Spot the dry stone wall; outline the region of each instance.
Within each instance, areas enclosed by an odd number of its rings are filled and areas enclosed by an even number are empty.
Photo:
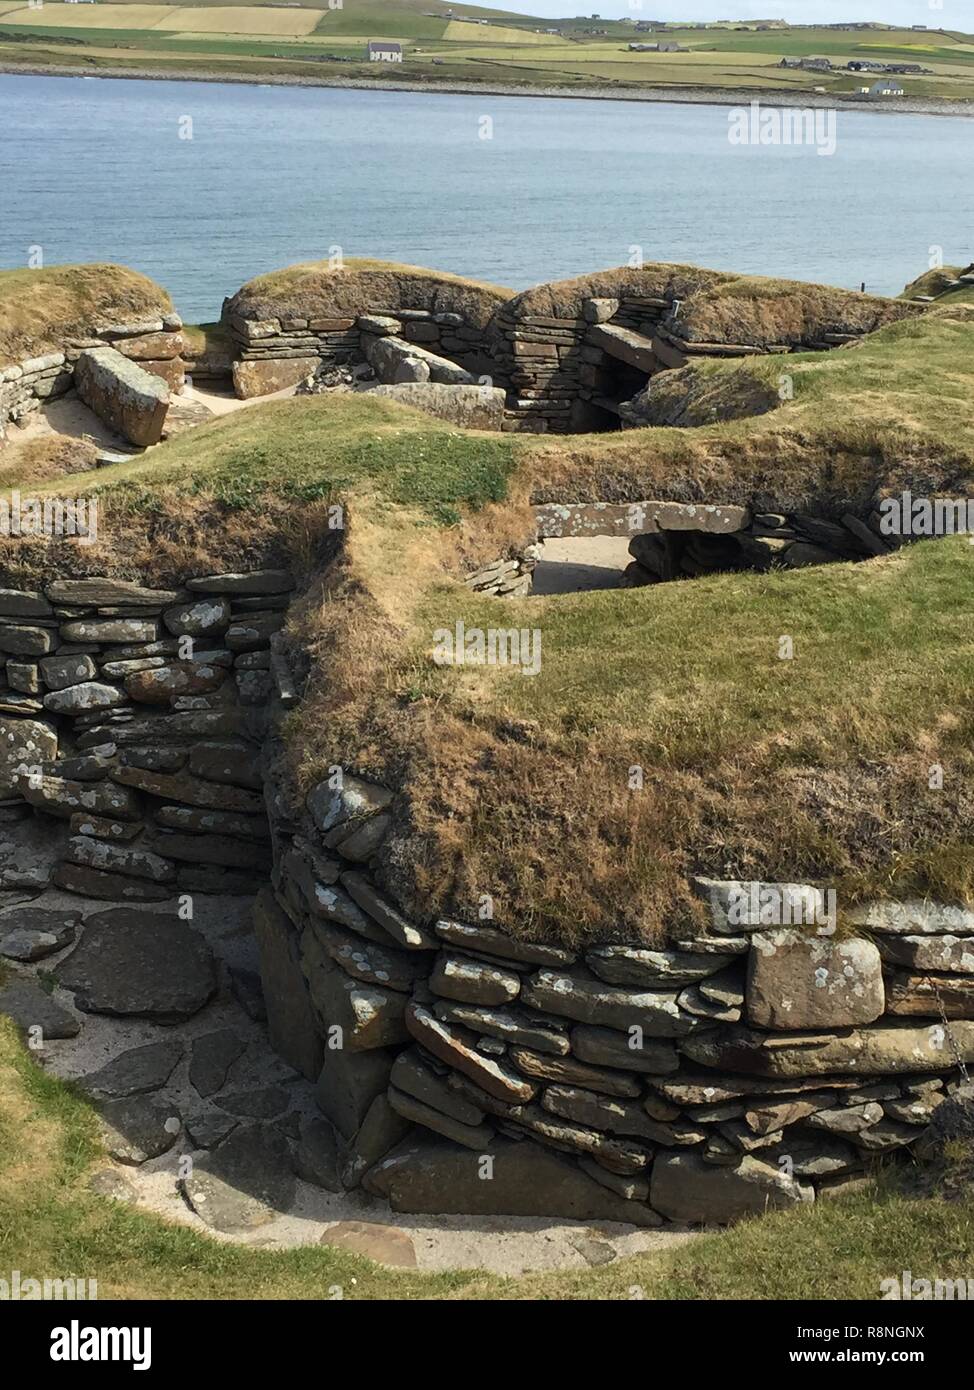
[[[263,395],[301,381],[318,370],[367,363],[383,383],[430,381],[446,384],[474,384],[485,367],[482,330],[455,313],[411,308],[334,318],[252,320],[228,313],[227,326],[240,356],[233,368],[235,389],[241,397]]]
[[[129,323],[93,325],[88,333],[66,337],[60,349],[43,356],[0,367],[0,441],[4,438],[7,422],[19,423],[48,401],[63,395],[74,386],[77,363],[84,353],[108,347],[162,381],[172,391],[180,391],[184,380],[182,322],[178,314],[172,313],[159,318]]]
[[[176,921],[166,928],[170,943],[181,943],[177,969],[160,946],[158,925],[137,910],[185,894],[253,894],[263,1002],[271,1043],[286,1063],[315,1085],[321,1128],[303,1132],[293,1160],[306,1181],[323,1181],[315,1156],[316,1135],[332,1156],[326,1183],[361,1187],[406,1212],[552,1216],[653,1226],[670,1222],[717,1222],[824,1198],[861,1180],[879,1157],[923,1150],[974,1061],[974,909],[925,903],[869,903],[837,916],[827,894],[814,885],[740,883],[698,878],[699,918],[671,929],[665,945],[615,939],[583,950],[531,939],[491,922],[407,915],[384,885],[380,865],[398,825],[396,792],[340,766],[300,798],[286,768],[281,725],[302,684],[280,637],[295,581],[283,570],[200,576],[165,591],[111,578],[56,579],[36,591],[1,590],[0,820],[36,818],[58,831],[51,887],[122,908],[86,920],[81,944],[56,970],[81,1009],[174,1021],[194,1015],[214,993],[213,964]],[[3,953],[26,962],[65,945],[49,912],[5,934]],[[469,575],[473,587],[502,594],[529,580],[532,554]],[[38,887],[22,864],[3,866],[0,891]],[[733,507],[706,510],[716,528],[741,528]]]
[[[0,590],[0,811],[8,821],[35,813],[56,819],[64,828],[51,885],[76,894],[128,903],[160,902],[180,892],[254,893],[269,871],[268,831],[258,764],[267,699],[294,699],[282,653],[273,650],[294,582],[285,571],[198,576],[179,589],[159,590],[112,578],[56,579],[38,591]]]
[[[606,354],[597,341],[590,341],[588,335],[610,319],[631,335],[629,365],[643,374],[633,379],[633,390],[662,365],[652,352],[652,339],[662,318],[672,305],[664,298],[628,296],[621,300],[588,299],[574,315],[574,304],[566,304],[566,316],[531,313],[519,297],[502,308],[495,317],[494,359],[497,371],[510,381],[513,399],[508,403],[512,428],[537,432],[565,432],[597,427],[602,422],[598,411],[612,387],[604,367]]]
[[[506,391],[502,429],[562,433],[660,421],[646,420],[646,384],[664,371],[712,357],[730,358],[838,348],[889,322],[922,312],[921,306],[801,285],[745,285],[743,294],[726,293],[739,278],[681,266],[655,265],[607,272],[534,288],[514,296],[464,283],[445,283],[429,271],[311,275],[315,291],[306,298],[301,277],[271,288],[254,281],[225,303],[223,320],[241,357],[233,370],[238,395],[258,395],[292,385],[319,370],[366,364],[383,383],[481,384]],[[329,317],[294,314],[293,305],[329,306]]]
[[[753,885],[698,879],[703,919],[661,948],[619,941],[579,952],[523,939],[488,922],[412,921],[380,887],[371,866],[396,819],[392,790],[337,770],[297,806],[280,786],[269,795],[275,858],[273,889],[262,894],[256,916],[271,1037],[287,1060],[317,1084],[318,1105],[345,1142],[344,1181],[389,1199],[396,1210],[588,1217],[648,1226],[670,1221],[719,1222],[832,1194],[866,1174],[877,1157],[922,1146],[929,1123],[974,1063],[974,910],[915,903],[869,905],[851,914],[852,927],[836,932],[823,892],[811,885]]]
[[[185,893],[252,893],[268,1034],[283,1059],[314,1084],[326,1132],[339,1135],[341,1178],[410,1211],[546,1215],[654,1226],[666,1221],[721,1221],[825,1196],[865,1174],[876,1157],[916,1148],[974,1058],[974,910],[915,903],[866,905],[836,934],[816,887],[697,881],[704,918],[660,948],[620,940],[579,952],[522,938],[489,922],[411,919],[381,886],[375,864],[397,818],[394,791],[339,768],[298,802],[280,758],[280,719],[297,698],[297,684],[279,639],[294,580],[284,571],[199,576],[170,591],[107,578],[55,580],[36,591],[0,590],[5,687],[0,700],[0,814],[6,820],[37,816],[61,831],[50,885],[72,894],[135,909]],[[93,919],[58,977],[84,1008],[178,1018],[201,1007],[213,990],[212,966],[182,958],[177,988],[142,999],[146,971],[166,972],[152,922]],[[60,943],[47,915],[4,936],[3,951],[25,961]],[[507,560],[470,578],[496,592],[524,580]],[[28,887],[23,865],[4,868],[0,890]],[[115,975],[96,969],[101,932]],[[315,1181],[314,1157],[305,1153],[303,1175]]]
[[[539,539],[630,535],[629,552],[634,557],[624,573],[623,586],[634,587],[721,571],[799,568],[813,565],[870,558],[890,553],[902,541],[881,527],[881,514],[873,509],[865,520],[847,511],[836,520],[806,512],[759,512],[740,505],[647,500],[633,503],[546,503],[535,508]]]
[[[604,428],[607,422],[642,423],[626,407],[659,372],[684,367],[695,359],[719,357],[729,359],[804,350],[828,350],[856,340],[860,333],[822,330],[795,341],[753,343],[709,342],[680,336],[678,286],[662,294],[620,293],[619,297],[566,297],[556,306],[558,313],[538,313],[534,307],[539,291],[530,291],[499,308],[491,327],[491,343],[496,375],[510,384],[507,428],[538,432],[573,432]]]

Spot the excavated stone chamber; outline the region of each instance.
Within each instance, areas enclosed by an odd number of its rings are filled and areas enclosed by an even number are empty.
[[[319,1106],[347,1143],[346,1176],[403,1211],[577,1217],[651,1226],[669,1222],[722,1222],[831,1195],[861,1181],[880,1156],[913,1150],[928,1140],[927,1125],[962,1080],[961,1062],[974,1059],[974,912],[917,903],[867,905],[854,914],[858,935],[835,935],[822,893],[812,886],[695,881],[706,911],[700,928],[660,949],[619,941],[576,953],[549,943],[525,941],[487,923],[411,921],[379,887],[369,864],[396,814],[392,791],[351,776],[315,787],[295,820],[275,824],[275,843],[289,846],[275,864],[274,889],[261,894],[256,921],[274,1047],[316,1081]]]
[[[306,1181],[324,1181],[309,1153],[323,1133],[339,1158],[327,1180],[386,1199],[399,1211],[616,1221],[637,1226],[725,1221],[824,1198],[863,1180],[879,1157],[925,1150],[974,1056],[974,910],[928,903],[872,903],[849,914],[840,934],[816,886],[696,880],[700,915],[658,947],[616,937],[582,951],[525,937],[515,922],[459,921],[416,906],[407,914],[382,873],[382,855],[401,813],[396,786],[379,786],[350,764],[299,797],[286,770],[284,716],[300,702],[308,661],[283,635],[288,606],[299,592],[288,570],[191,575],[170,589],[99,575],[0,589],[0,816],[14,845],[0,866],[2,954],[16,962],[44,961],[77,1010],[168,1025],[201,1018],[226,987],[263,1019],[276,1053],[316,1089],[320,1128],[293,1136],[276,1129],[267,1151],[295,1158]],[[756,344],[704,338],[685,306],[735,278],[666,266],[649,272],[612,272],[516,295],[385,274],[363,302],[359,283],[313,311],[237,296],[224,315],[238,392],[246,396],[363,363],[410,402],[426,386],[455,423],[562,433],[618,420],[639,379],[681,367],[694,355],[745,356]],[[632,558],[625,582],[647,584],[724,569],[792,566],[887,553],[875,516],[826,517],[735,502],[651,500],[539,504],[537,537],[625,536]],[[192,924],[196,897],[253,897],[256,969],[222,972]],[[760,345],[760,351],[828,349],[918,310],[913,305],[846,296],[833,318]],[[6,369],[0,408],[21,413],[69,385],[77,356]],[[527,595],[539,552],[530,544],[464,576],[469,590],[498,597]],[[32,917],[31,901],[51,887],[80,905],[56,921]],[[43,990],[3,996],[23,1027],[36,1024]],[[196,1154],[225,1144],[226,1129],[209,1123],[186,1129]],[[15,836],[37,828],[44,851],[28,864]],[[47,1010],[47,1037],[72,1023]],[[152,324],[155,336],[179,329],[175,317]]]
[[[535,509],[539,540],[589,540],[600,538],[625,543],[630,559],[619,580],[620,587],[632,588],[717,573],[787,569],[872,558],[891,553],[902,541],[888,532],[878,511],[871,511],[866,521],[851,512],[843,512],[839,521],[805,512],[768,512],[737,504],[676,502],[652,499],[632,503],[544,503]],[[543,551],[533,550],[528,558],[543,557]]]
[[[250,282],[224,304],[223,326],[234,356],[232,375],[239,396],[260,396],[309,379],[328,389],[337,368],[362,368],[388,392],[434,414],[477,428],[546,433],[592,432],[644,424],[710,423],[710,417],[685,421],[672,401],[656,419],[651,388],[655,379],[681,368],[718,359],[782,357],[792,352],[825,351],[851,343],[884,325],[922,312],[921,305],[788,282],[777,282],[678,265],[650,263],[537,286],[520,294],[419,268],[351,263],[344,270],[311,264]],[[771,408],[749,388],[736,410],[747,415]]]
[[[297,799],[280,756],[283,718],[301,696],[292,658],[280,636],[295,584],[288,572],[268,571],[191,577],[180,589],[160,590],[106,577],[54,581],[35,591],[1,591],[0,649],[4,652],[2,816],[12,830],[31,819],[56,831],[43,873],[21,862],[4,865],[0,891],[28,900],[46,886],[117,908],[65,924],[59,937],[25,908],[3,915],[15,961],[55,953],[54,978],[81,1010],[172,1024],[202,1014],[221,987],[213,963],[182,909],[199,894],[252,894],[260,979],[233,978],[232,989],[258,998],[273,1048],[315,1088],[325,1130],[337,1137],[342,1184],[362,1187],[402,1211],[603,1219],[645,1227],[670,1222],[718,1222],[825,1197],[863,1179],[878,1157],[920,1149],[974,1054],[974,911],[916,903],[868,905],[857,911],[854,934],[836,935],[815,887],[698,881],[702,921],[659,949],[619,940],[578,952],[481,923],[408,916],[379,880],[377,855],[396,823],[397,794],[344,768]],[[173,905],[165,937],[147,906]],[[226,1142],[198,1127],[194,1146]]]

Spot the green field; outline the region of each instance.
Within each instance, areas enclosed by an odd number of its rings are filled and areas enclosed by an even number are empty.
[[[0,64],[4,67],[116,69],[162,75],[225,70],[227,75],[320,81],[369,77],[387,81],[453,82],[565,88],[595,86],[625,95],[637,89],[701,88],[707,90],[749,89],[768,92],[854,94],[872,77],[845,68],[851,60],[921,63],[929,72],[899,76],[907,97],[974,102],[974,36],[947,30],[796,28],[786,26],[769,30],[696,26],[652,32],[636,28],[636,20],[545,19],[467,5],[441,7],[432,0],[363,0],[339,9],[329,9],[326,0],[246,6],[227,2],[180,6],[101,0],[93,4],[49,3],[35,10],[21,0],[0,0]],[[402,64],[367,62],[368,40],[393,39],[403,45]],[[827,57],[837,66],[831,71],[781,68],[782,58]],[[681,52],[630,52],[628,43],[660,41],[679,43]]]

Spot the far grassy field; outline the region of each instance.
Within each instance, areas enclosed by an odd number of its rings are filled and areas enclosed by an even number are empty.
[[[549,20],[467,5],[448,8],[422,0],[364,0],[332,10],[321,0],[297,6],[219,3],[178,6],[107,0],[94,4],[48,3],[34,10],[20,0],[0,0],[0,66],[81,67],[97,72],[111,67],[160,75],[218,72],[267,80],[335,80],[510,85],[564,89],[594,87],[624,95],[647,89],[696,88],[718,92],[734,89],[787,93],[816,92],[850,97],[872,78],[846,68],[854,59],[922,64],[929,72],[899,77],[908,99],[974,101],[974,37],[945,30],[796,28],[786,26],[769,31],[697,26],[654,32],[637,29],[638,14],[631,20]],[[367,42],[383,38],[403,44],[403,63],[368,63]],[[836,69],[824,72],[781,68],[783,57],[829,57]],[[628,44],[662,41],[680,44],[681,52],[630,52]]]

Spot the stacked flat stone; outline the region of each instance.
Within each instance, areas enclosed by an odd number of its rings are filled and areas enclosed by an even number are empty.
[[[534,509],[540,538],[612,536],[630,538],[628,548],[633,560],[623,574],[622,587],[638,587],[665,581],[727,571],[765,571],[773,567],[790,568],[864,559],[887,554],[900,542],[898,537],[882,534],[880,514],[874,509],[865,520],[849,512],[841,512],[839,521],[806,513],[755,512],[737,504],[682,503],[653,499],[629,503],[546,503]]]
[[[498,559],[464,576],[464,584],[474,592],[503,597],[520,597],[531,593],[532,577],[540,557],[541,549],[539,545],[530,545],[515,554]]]
[[[271,647],[282,626],[294,579],[283,570],[192,577],[183,589],[163,590],[111,578],[54,580],[39,591],[0,590],[0,806],[9,819],[30,809],[69,823],[63,857],[51,875],[54,886],[86,896],[129,902],[161,901],[179,892],[254,892],[266,879],[271,859],[258,762],[267,700],[294,702],[285,662]]]
[[[921,309],[907,303],[868,306],[861,315],[839,302],[780,333],[785,342],[765,342],[767,326],[756,326],[751,311],[744,312],[739,329],[701,310],[700,296],[719,292],[732,277],[705,271],[690,273],[679,267],[644,267],[533,288],[510,298],[447,287],[420,272],[405,276],[395,289],[370,290],[363,280],[360,303],[347,291],[331,300],[338,318],[288,318],[280,300],[257,302],[246,290],[224,305],[224,321],[242,357],[234,372],[239,394],[261,395],[310,377],[318,365],[339,366],[369,360],[385,384],[466,384],[461,372],[506,391],[503,430],[565,433],[613,428],[619,424],[668,423],[640,420],[636,405],[654,374],[706,358],[730,359],[842,347],[884,321],[915,316]],[[387,308],[373,301],[373,294],[398,301]],[[279,317],[247,318],[242,313],[278,313]]]
[[[831,1193],[865,1171],[872,1157],[911,1147],[958,1080],[958,1059],[974,1060],[974,937],[957,937],[957,928],[974,931],[974,914],[906,904],[894,911],[870,908],[861,917],[878,939],[835,940],[810,928],[766,928],[755,920],[730,928],[726,909],[729,893],[746,885],[701,882],[713,907],[706,933],[662,951],[620,944],[594,948],[579,958],[549,946],[516,941],[490,928],[443,920],[434,929],[445,945],[424,988],[416,989],[405,1020],[416,1045],[393,1068],[390,1104],[410,1120],[477,1152],[488,1150],[494,1134],[520,1135],[578,1157],[587,1175],[662,1219],[719,1222]],[[408,1199],[411,1181],[402,1163],[377,1174],[376,1190]],[[807,886],[773,885],[793,901],[816,905],[816,890]],[[926,980],[918,972],[930,962],[940,968]],[[943,1028],[941,1005],[952,1022]],[[630,1218],[646,1225],[645,1211]]]
[[[310,319],[304,318],[256,320],[230,315],[227,320],[230,337],[237,349],[238,357],[232,368],[235,393],[243,399],[267,394],[296,384],[314,373],[320,364],[341,365],[360,360],[359,337],[353,317]]]
[[[548,943],[524,941],[489,924],[439,920],[430,927],[410,921],[374,881],[375,858],[392,829],[396,807],[390,790],[346,773],[274,821],[274,893],[264,894],[256,915],[271,1039],[289,1062],[317,1082],[318,1103],[346,1144],[345,1178],[409,1211],[588,1216],[654,1226],[664,1220],[725,1222],[772,1207],[814,1200],[861,1179],[875,1156],[909,1149],[921,1139],[932,1113],[958,1084],[960,1063],[974,1061],[974,911],[909,904],[864,907],[857,918],[869,936],[835,939],[829,927],[774,927],[752,914],[735,921],[729,903],[749,885],[697,880],[706,907],[704,924],[662,949],[620,942],[576,953]],[[758,885],[813,919],[823,906],[819,890],[807,885]],[[477,1180],[478,1166],[487,1161],[498,1182]]]
[[[673,319],[678,306],[670,297],[627,295],[617,298],[591,298],[582,300],[578,314],[548,316],[523,313],[517,299],[498,311],[491,330],[496,373],[510,383],[506,428],[534,432],[567,432],[603,428],[613,415],[618,417],[623,399],[643,388],[650,378],[661,371],[684,366],[695,357],[739,357],[796,350],[795,345],[759,347],[746,344],[697,342],[681,337]],[[803,349],[827,349],[854,340],[855,334],[831,332],[797,346]]]
[[[512,306],[506,306],[496,314],[493,329],[493,352],[497,375],[510,383],[505,429],[524,432],[564,432],[581,426],[573,422],[573,405],[579,393],[580,379],[582,321],[574,317],[520,314]]]
[[[484,369],[483,332],[456,313],[436,313],[422,309],[400,309],[388,311],[380,310],[361,315],[324,319],[283,319],[253,320],[230,315],[226,323],[240,356],[233,369],[235,389],[242,398],[261,395],[301,382],[320,368],[368,362],[383,382],[426,380],[450,385],[475,383]],[[427,369],[428,375],[397,375],[404,362],[420,362]]]
[[[299,694],[280,635],[294,580],[284,571],[199,576],[170,591],[107,578],[53,580],[40,591],[0,590],[0,814],[11,819],[36,812],[64,826],[64,851],[50,882],[75,895],[134,905],[194,892],[258,892],[255,919],[270,1038],[285,1060],[314,1082],[321,1112],[340,1137],[342,1181],[386,1197],[400,1210],[561,1216],[655,1225],[663,1221],[718,1221],[829,1195],[862,1178],[875,1156],[912,1150],[974,1056],[974,910],[923,903],[874,903],[847,913],[852,935],[787,921],[822,921],[822,895],[809,885],[751,885],[698,879],[701,919],[660,948],[620,940],[577,952],[478,922],[412,920],[383,886],[381,866],[398,818],[392,789],[341,768],[298,800],[280,757],[279,720]],[[23,962],[61,946],[76,922],[46,913],[9,935],[10,955]],[[759,905],[769,892],[788,912],[766,921],[761,906],[734,911],[750,889]],[[719,529],[737,523],[729,508],[698,508],[694,520]],[[196,1010],[212,992],[212,966],[200,966],[191,1003]],[[17,864],[0,874],[0,889],[25,888]],[[550,524],[582,527],[593,518],[562,510]],[[128,924],[152,940],[152,922]]]
[[[7,422],[19,423],[47,401],[64,395],[74,384],[75,367],[81,354],[88,350],[111,347],[152,374],[163,379],[170,390],[179,391],[184,381],[182,319],[174,312],[161,318],[136,321],[126,324],[93,325],[89,333],[67,337],[58,350],[0,368],[0,439],[4,438],[4,428]]]
[[[484,367],[484,343],[482,331],[465,321],[460,314],[449,312],[436,313],[424,310],[400,310],[393,312],[380,311],[357,318],[362,355],[375,370],[380,381],[390,384],[427,380],[448,385],[475,384]],[[403,363],[419,364],[427,370],[417,375],[400,374]]]
[[[893,547],[879,531],[879,514],[872,514],[869,523],[848,512],[838,522],[805,513],[775,514],[757,513],[738,529],[716,535],[703,530],[689,531],[661,527],[657,532],[635,535],[628,546],[634,561],[625,569],[624,587],[636,587],[686,577],[694,578],[715,572],[766,571],[773,567],[787,569],[866,559],[889,553]]]

